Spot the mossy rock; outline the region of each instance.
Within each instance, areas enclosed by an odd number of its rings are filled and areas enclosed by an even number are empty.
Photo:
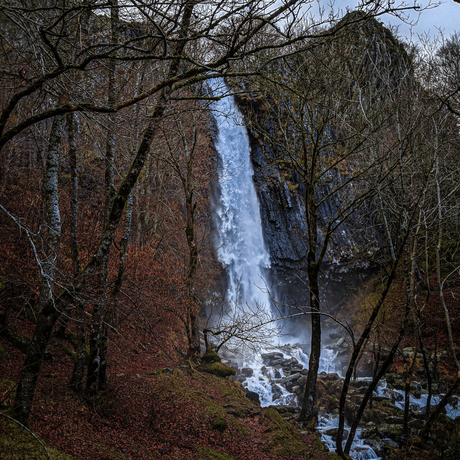
[[[333,452],[329,452],[327,458],[329,460],[343,460],[337,453]],[[353,459],[349,456],[346,456],[347,460],[351,460]]]
[[[270,407],[262,417],[260,422],[267,425],[267,430],[269,434],[269,441],[264,450],[269,451],[278,456],[284,456],[294,458],[310,458],[310,452],[303,442],[301,433],[290,423],[284,419],[275,408]]]
[[[211,427],[215,424],[217,419],[225,420],[226,428],[239,436],[246,436],[250,434],[246,427],[224,408],[222,405],[209,395],[207,391],[199,390],[194,386],[193,381],[197,380],[211,388],[218,388],[224,400],[228,401],[223,390],[228,384],[229,388],[228,393],[232,393],[236,405],[237,398],[234,383],[228,380],[224,380],[213,375],[207,374],[194,373],[192,382],[186,374],[179,369],[175,369],[172,374],[164,373],[155,376],[161,383],[162,393],[165,398],[173,398],[179,404],[186,404],[195,406],[205,419],[209,421]],[[245,399],[240,389],[240,398],[243,404],[252,404]],[[223,427],[223,423],[218,423],[219,427]]]
[[[323,452],[328,450],[324,443],[316,436],[315,435],[312,443],[313,447],[316,452]],[[336,432],[335,435],[336,437]]]
[[[47,459],[47,451],[51,460],[72,460],[72,457],[53,448],[48,447],[38,436],[32,434],[15,422],[5,417],[0,416],[0,458],[6,460],[21,460],[25,459],[32,460],[43,460]]]
[[[223,452],[215,451],[217,450],[201,447],[197,447],[197,449],[200,455],[200,460],[235,460],[235,458]]]
[[[219,391],[225,402],[226,412],[235,416],[243,418],[255,413],[259,414],[261,409],[260,405],[248,399],[246,396],[244,388],[241,383],[219,378],[217,379],[209,375],[209,378],[214,380],[214,385],[218,387]]]
[[[198,368],[199,371],[215,375],[216,376],[225,378],[226,377],[236,375],[236,370],[227,365],[220,362],[214,362],[210,363],[202,363]]]
[[[217,352],[211,349],[208,349],[204,355],[202,356],[201,361],[204,363],[209,363],[207,364],[215,363],[219,363],[221,362],[221,358],[218,356]]]
[[[221,432],[222,434],[227,428],[227,423],[225,419],[226,418],[221,417],[217,416],[219,417],[216,417],[211,426],[212,430]]]
[[[0,362],[4,364],[7,364],[9,360],[8,361],[8,356],[6,350],[2,344],[0,342]]]

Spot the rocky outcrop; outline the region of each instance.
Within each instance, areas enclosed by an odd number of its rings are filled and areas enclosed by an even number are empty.
[[[300,273],[306,268],[306,256],[308,245],[306,240],[307,230],[303,197],[304,190],[300,180],[295,181],[295,174],[291,175],[294,179],[292,183],[283,180],[275,160],[276,155],[272,152],[270,146],[261,140],[248,123],[248,133],[254,170],[254,181],[258,194],[265,241],[271,255],[272,267],[275,272],[285,273],[295,269]],[[381,239],[362,213],[358,213],[340,226],[333,236],[329,244],[325,265],[328,271],[343,272],[351,268],[358,268],[368,264],[364,257],[379,250]],[[340,209],[341,204],[337,198],[324,201],[320,209],[319,233],[320,243],[322,240],[322,230]],[[235,99],[245,115],[253,114],[254,106],[250,96]],[[319,192],[323,197],[342,180],[339,173],[330,173],[336,177]],[[258,111],[263,109],[259,100]]]
[[[254,178],[259,198],[266,245],[269,249],[274,272],[288,272],[294,269],[300,273],[306,268],[306,255],[307,249],[303,183],[286,164],[281,175],[278,165],[283,158],[282,152],[273,151],[279,148],[265,141],[261,136],[277,133],[277,118],[280,113],[273,108],[277,106],[271,94],[265,94],[258,88],[253,93],[249,84],[245,83],[245,96],[235,98],[246,119],[254,171]],[[409,55],[402,44],[383,25],[373,18],[365,18],[364,13],[353,12],[348,14],[335,26],[337,37],[333,45],[348,51],[351,59],[356,55],[356,63],[352,60],[346,64],[358,66],[356,72],[362,79],[350,78],[350,86],[343,89],[351,93],[369,88],[369,81],[377,98],[392,98],[396,87],[403,82],[409,81],[413,72]],[[334,272],[343,272],[351,268],[358,268],[369,262],[369,255],[378,251],[383,243],[374,223],[369,220],[369,209],[361,208],[339,227],[330,241],[323,271]],[[322,237],[321,232],[343,206],[336,193],[321,204],[318,226],[320,241]],[[344,180],[348,172],[334,168],[329,171],[317,190],[317,202],[325,197]],[[335,126],[329,126],[329,136],[339,143]],[[353,195],[353,184],[343,190],[348,195]],[[347,110],[358,113],[361,107],[351,105]],[[283,63],[279,62],[275,71],[283,73]],[[298,142],[294,135],[291,142]]]

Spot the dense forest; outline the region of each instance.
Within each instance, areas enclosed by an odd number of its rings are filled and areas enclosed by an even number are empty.
[[[460,35],[408,44],[378,20],[383,13],[403,14],[405,8],[379,1],[362,2],[361,8],[343,15],[326,12],[313,16],[313,1],[100,1],[10,0],[0,4],[0,458],[146,458],[248,459],[297,458],[457,458],[460,453],[460,199],[460,129]],[[218,117],[228,117],[217,102],[231,98],[243,115],[238,123],[247,135],[271,273],[265,287],[272,308],[228,296],[229,269],[219,256],[217,207],[223,194]],[[305,367],[291,354],[269,349],[279,326],[303,328]],[[242,365],[260,350],[273,404],[264,404],[248,382],[255,370]],[[322,370],[325,347],[332,347],[341,366],[340,375]],[[357,439],[366,439],[366,447],[379,457],[360,456]],[[346,289],[332,308],[327,290]],[[338,425],[326,432],[319,429],[322,419],[334,419]],[[276,393],[292,396],[290,405],[276,402]],[[348,285],[344,273],[356,281]]]

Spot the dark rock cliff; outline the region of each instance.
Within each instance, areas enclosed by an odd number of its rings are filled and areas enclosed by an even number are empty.
[[[251,92],[250,85],[245,84],[246,96],[236,97],[236,101],[246,118],[254,171],[254,180],[258,193],[264,230],[265,241],[270,251],[273,270],[277,273],[305,274],[307,252],[304,191],[301,181],[296,179],[295,174],[291,174],[290,181],[285,181],[280,172],[276,158],[280,158],[253,128],[254,117],[259,118],[256,123],[264,120],[266,132],[274,131],[275,124],[270,121],[278,115],[272,113],[265,102],[271,95],[258,92]],[[371,84],[379,98],[394,98],[394,90],[401,81],[410,78],[412,72],[410,58],[402,44],[393,36],[391,32],[375,19],[371,18],[361,22],[362,13],[352,12],[344,17],[335,27],[339,30],[336,46],[340,47],[352,42],[352,52],[366,57],[358,60],[360,67],[356,73],[361,80],[352,80],[356,88]],[[330,242],[322,270],[325,277],[341,278],[339,274],[352,269],[356,271],[372,264],[372,258],[383,246],[379,224],[372,215],[372,203],[366,203],[337,229]],[[322,238],[322,230],[334,216],[342,205],[337,196],[323,202],[320,208],[319,233],[320,243]],[[339,171],[331,171],[329,185],[323,185],[318,192],[320,198],[328,193],[333,186],[343,180]]]
[[[269,145],[263,142],[248,125],[247,127],[254,170],[254,181],[258,193],[265,240],[271,256],[272,267],[275,273],[302,275],[306,268],[306,256],[308,245],[306,240],[307,230],[303,197],[304,189],[300,183],[290,184],[283,180]],[[327,276],[334,276],[333,272],[342,273],[349,269],[369,266],[369,256],[379,250],[382,238],[373,229],[363,212],[357,214],[351,219],[340,226],[330,241],[323,271],[328,272]],[[322,243],[322,230],[339,209],[340,203],[336,200],[328,200],[320,207],[319,238]],[[244,113],[249,114],[248,106],[252,104],[251,99],[236,97],[237,103]],[[340,180],[341,176],[337,175],[328,187],[332,187]],[[326,187],[321,194],[328,193]]]

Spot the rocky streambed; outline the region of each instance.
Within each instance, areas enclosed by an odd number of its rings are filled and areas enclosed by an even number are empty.
[[[228,352],[223,353],[224,360],[237,370],[237,375],[231,378],[242,383],[252,398],[258,398],[262,406],[273,406],[286,418],[295,418],[299,413],[306,382],[308,367],[308,344],[288,344],[261,353],[251,360],[239,359]],[[354,459],[378,459],[387,451],[392,451],[401,444],[403,432],[404,398],[404,375],[392,373],[386,375],[374,393],[363,415],[355,440],[351,454]],[[318,423],[316,429],[321,435],[323,441],[331,451],[335,451],[335,439],[337,434],[339,401],[343,383],[342,377],[338,371],[338,364],[348,351],[346,345],[339,340],[332,346],[323,350],[317,387]],[[458,434],[460,427],[460,415],[459,398],[455,395],[440,416],[443,433],[438,433],[442,440],[432,439],[432,443],[449,439],[455,440],[444,447],[442,458],[459,458]],[[428,385],[426,380],[422,379],[411,383],[409,424],[410,436],[416,439],[423,427],[426,416],[426,407],[428,396]],[[345,413],[346,428],[352,423],[358,408],[370,382],[369,378],[361,377],[351,383]],[[441,384],[433,384],[432,407],[439,403],[446,388]]]

